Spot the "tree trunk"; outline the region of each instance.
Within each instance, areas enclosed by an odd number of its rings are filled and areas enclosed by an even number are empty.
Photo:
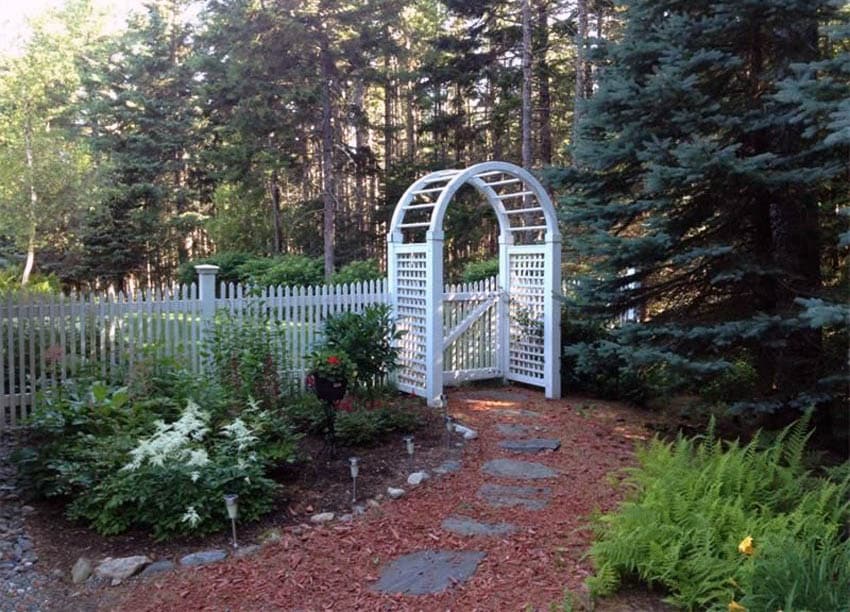
[[[390,54],[386,53],[384,59],[385,72],[384,79],[384,124],[383,128],[384,136],[384,159],[385,177],[389,176],[393,155],[393,100],[394,96],[392,70]],[[389,37],[388,33],[385,34]]]
[[[332,90],[332,83],[334,67],[333,60],[327,47],[328,43],[323,38],[320,54],[320,59],[322,80],[321,95],[322,103],[321,146],[322,168],[322,196],[324,216],[323,228],[324,256],[324,265],[325,279],[329,280],[334,271],[335,211],[336,206],[335,197],[335,181],[333,161]]]
[[[25,141],[25,153],[30,196],[29,201],[27,237],[27,253],[21,279],[21,285],[25,287],[28,283],[34,266],[38,197],[35,185],[32,134],[32,127],[29,118],[26,120],[24,133]]]
[[[277,171],[272,172],[268,187],[270,199],[273,228],[273,254],[279,254],[283,252],[283,231],[281,219],[280,202],[280,190]]]
[[[358,257],[366,253],[367,225],[366,221],[367,207],[365,181],[367,166],[367,118],[364,100],[364,85],[362,77],[357,77],[354,88],[354,104],[356,108],[355,131],[355,142],[356,154],[355,163],[354,208],[358,233],[361,238]]]
[[[532,153],[532,145],[531,122],[532,56],[531,15],[530,0],[522,0],[522,121],[522,132],[521,136],[522,148],[522,166],[529,170],[533,164]]]
[[[578,30],[576,44],[576,70],[574,100],[574,107],[572,131],[572,145],[574,146],[578,138],[578,128],[580,121],[584,96],[586,88],[586,68],[585,49],[588,30],[587,0],[577,0],[578,26]]]
[[[549,44],[548,9],[546,2],[541,0],[537,7],[537,32],[535,50],[538,93],[539,146],[538,155],[540,162],[544,165],[551,165],[552,161],[551,105],[551,101],[549,77],[549,68],[547,60],[547,55]]]

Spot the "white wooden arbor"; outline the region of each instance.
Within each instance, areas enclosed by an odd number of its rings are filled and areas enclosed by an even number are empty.
[[[474,165],[469,168],[435,171],[417,180],[407,189],[396,206],[388,236],[388,272],[390,296],[399,329],[405,332],[400,344],[397,384],[400,389],[426,398],[431,407],[439,404],[444,385],[465,380],[500,378],[544,387],[547,399],[560,397],[560,336],[558,295],[560,291],[561,240],[554,207],[542,185],[527,171],[510,163],[494,161]],[[459,296],[472,302],[461,318],[447,323],[443,316],[444,301],[459,297],[444,293],[443,268],[443,223],[446,211],[454,195],[463,185],[470,185],[492,206],[499,224],[499,289],[491,294],[481,293]],[[446,369],[443,358],[448,348],[488,312],[494,322],[496,343],[479,349],[494,351],[491,366],[461,371]]]

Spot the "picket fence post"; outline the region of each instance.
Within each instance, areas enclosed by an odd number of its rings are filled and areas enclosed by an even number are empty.
[[[200,317],[198,324],[198,335],[200,348],[204,347],[206,331],[214,324],[216,308],[216,277],[219,270],[219,266],[208,264],[200,264],[194,266],[198,276],[198,293]],[[200,368],[202,372],[208,367],[204,359],[200,358]]]

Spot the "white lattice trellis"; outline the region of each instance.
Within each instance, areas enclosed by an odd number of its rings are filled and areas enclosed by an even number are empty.
[[[487,162],[462,170],[435,171],[413,183],[398,202],[388,235],[389,289],[399,328],[406,332],[400,344],[399,388],[425,397],[431,405],[437,405],[445,383],[488,377],[500,377],[545,387],[547,398],[560,397],[560,331],[557,298],[560,288],[560,239],[554,207],[540,183],[528,171],[506,162]],[[465,184],[474,187],[493,208],[500,227],[500,286],[453,292],[443,288],[443,222],[448,205],[456,192]],[[491,352],[480,351],[481,346],[491,346]]]

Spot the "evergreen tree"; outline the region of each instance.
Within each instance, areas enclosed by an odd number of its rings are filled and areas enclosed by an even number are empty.
[[[834,221],[836,193],[847,194],[846,143],[826,145],[826,122],[847,105],[847,79],[811,85],[819,80],[818,67],[830,51],[818,29],[844,17],[833,0],[708,0],[687,3],[671,0],[626,0],[623,38],[603,50],[597,91],[585,106],[574,152],[579,168],[559,173],[558,182],[570,192],[563,202],[566,228],[577,227],[576,254],[585,258],[594,273],[580,284],[584,309],[608,320],[633,307],[643,311],[645,322],[617,330],[614,341],[594,346],[637,365],[665,364],[666,371],[709,377],[729,369],[732,359],[748,361],[759,374],[759,401],[735,407],[768,412],[832,401],[847,390],[835,384],[844,363],[824,360],[824,327],[805,314],[804,300],[818,299],[824,291],[822,230]],[[833,275],[840,260],[827,263],[827,276]]]

